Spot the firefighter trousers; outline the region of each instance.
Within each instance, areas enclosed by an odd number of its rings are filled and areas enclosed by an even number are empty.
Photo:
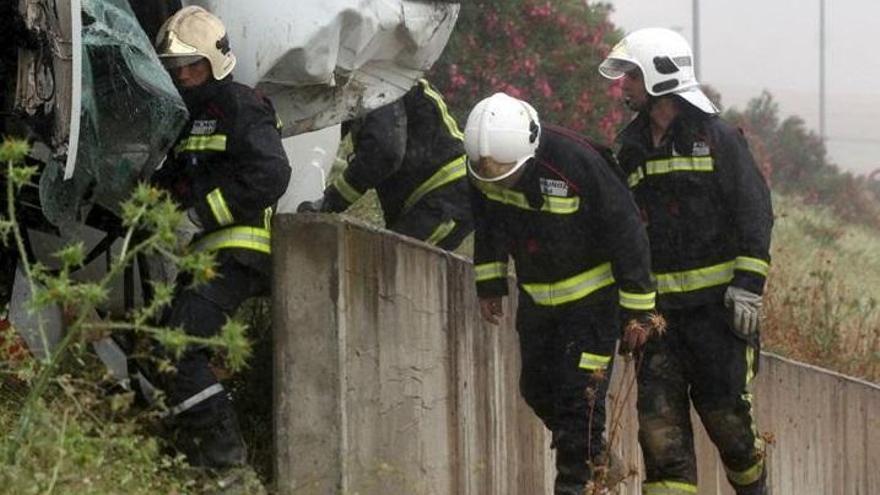
[[[555,307],[537,306],[527,294],[520,293],[516,324],[519,337],[522,366],[520,377],[520,391],[524,399],[551,432],[557,460],[556,493],[570,493],[562,487],[583,486],[592,478],[588,462],[605,453],[605,438],[606,396],[619,324],[617,302],[602,302],[589,304],[582,300]]]
[[[696,493],[697,475],[690,410],[692,403],[712,441],[718,449],[730,482],[739,495],[759,495],[765,493],[764,445],[757,432],[753,418],[750,385],[756,371],[757,351],[733,332],[730,311],[719,303],[665,312],[668,326],[665,336],[649,341],[642,356],[638,374],[639,441],[643,452],[646,469],[646,480],[642,488],[645,495],[683,495]]]
[[[210,366],[212,352],[204,346],[192,345],[185,350],[180,358],[174,361],[176,372],[164,379],[173,424],[177,437],[202,436],[194,443],[202,445],[194,452],[186,452],[192,464],[218,467],[243,463],[244,449],[231,401]],[[244,263],[222,251],[217,257],[216,277],[204,284],[192,287],[185,275],[178,278],[178,291],[165,318],[165,326],[180,327],[189,335],[200,337],[215,337],[241,304],[252,297],[268,293],[270,278],[265,271]],[[194,445],[190,438],[176,438],[178,445]],[[265,266],[270,261],[266,255]]]

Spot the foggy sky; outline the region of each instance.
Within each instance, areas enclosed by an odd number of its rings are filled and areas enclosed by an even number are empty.
[[[700,61],[701,79],[721,92],[723,106],[743,109],[748,100],[759,95],[763,89],[769,90],[780,105],[783,116],[795,114],[803,118],[810,129],[819,131],[819,0],[758,0],[720,1],[700,0]],[[880,57],[877,52],[880,41],[876,35],[880,11],[880,0],[825,0],[826,16],[826,127],[829,158],[843,169],[865,174],[880,167]],[[612,18],[616,25],[628,32],[639,28],[655,26],[676,29],[692,42],[692,0],[610,0],[615,8]]]

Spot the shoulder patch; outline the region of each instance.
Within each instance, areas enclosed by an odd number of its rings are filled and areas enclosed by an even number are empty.
[[[216,130],[217,126],[217,119],[211,120],[194,120],[191,131],[191,135],[207,135],[214,134]]]
[[[564,197],[568,196],[569,189],[568,184],[562,180],[543,178],[540,179],[540,184],[541,192],[551,196]]]
[[[711,154],[709,145],[704,141],[699,140],[694,142],[692,152],[692,156],[708,156]]]

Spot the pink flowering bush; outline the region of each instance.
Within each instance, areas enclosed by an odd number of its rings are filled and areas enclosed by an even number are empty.
[[[602,3],[592,3],[580,0],[474,0],[462,3],[461,15],[444,54],[429,76],[444,96],[462,126],[472,106],[481,99],[499,91],[530,102],[538,111],[542,121],[558,124],[609,144],[624,121],[625,113],[620,102],[620,87],[599,76],[597,68],[621,34],[609,20],[610,5]]]

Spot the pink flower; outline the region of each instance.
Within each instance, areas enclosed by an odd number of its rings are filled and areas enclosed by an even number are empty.
[[[576,103],[575,102],[575,107],[579,113],[590,113],[593,109],[593,104],[591,96],[588,90],[584,90],[580,95]]]
[[[561,14],[557,16],[556,21],[558,26],[563,28],[568,27],[569,23],[569,21],[567,17]]]
[[[529,57],[524,59],[522,64],[524,72],[530,77],[534,77],[537,67],[537,63],[534,58]]]
[[[622,79],[618,79],[611,82],[608,86],[606,93],[608,97],[615,100],[619,100],[623,98]]]
[[[623,114],[620,108],[616,107],[606,113],[599,121],[599,129],[600,133],[605,140],[609,142],[613,141],[616,134],[616,131],[623,119]]]
[[[494,31],[498,24],[499,19],[497,14],[494,10],[487,13],[484,18],[484,25],[488,31]]]
[[[507,84],[500,89],[510,96],[516,98],[523,99],[524,93],[521,89],[511,84]]]
[[[553,96],[554,92],[551,85],[545,78],[541,78],[537,84],[537,88],[544,98],[550,98]]]
[[[548,1],[542,5],[530,5],[525,8],[525,12],[526,16],[535,19],[545,19],[550,17],[553,13],[553,8],[551,2]]]
[[[457,64],[450,64],[449,68],[450,88],[452,90],[456,90],[466,85],[468,80],[459,72]]]

